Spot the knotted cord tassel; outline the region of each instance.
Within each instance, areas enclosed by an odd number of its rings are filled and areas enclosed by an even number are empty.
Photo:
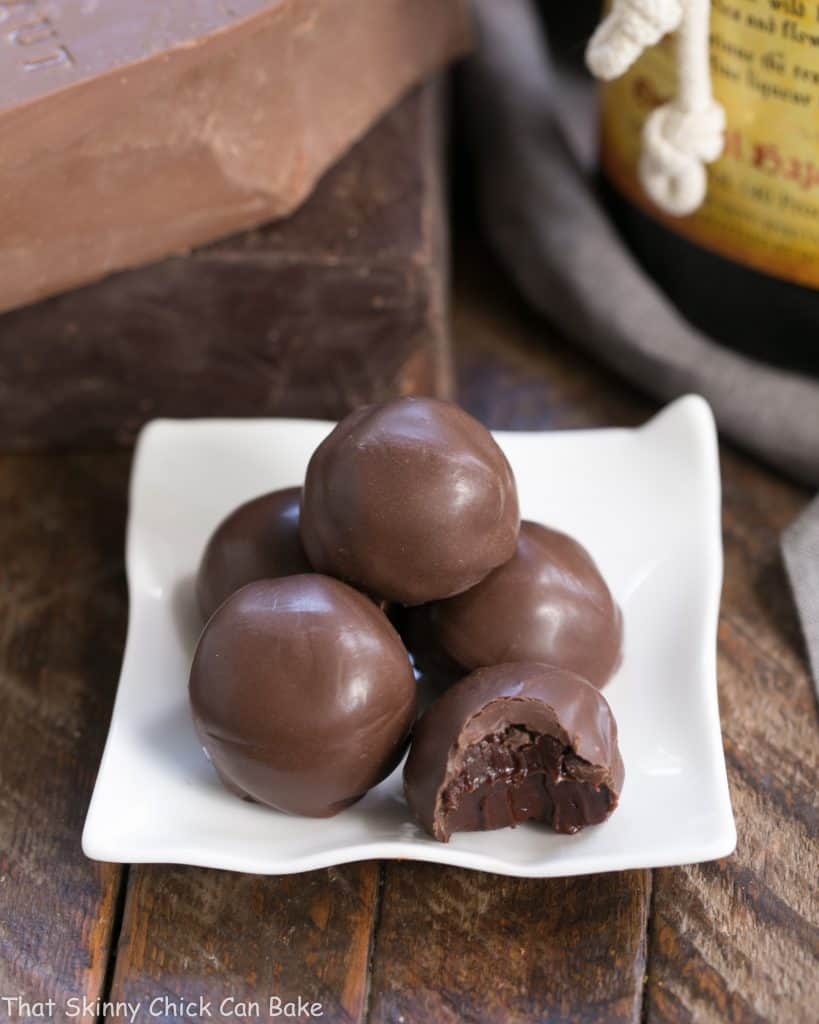
[[[614,0],[613,8],[592,37],[587,52],[587,64],[597,77],[608,80],[622,75],[647,48],[657,43],[667,32],[677,30],[678,93],[671,101],[653,112],[644,126],[639,174],[642,185],[655,204],[669,214],[683,216],[693,213],[705,198],[707,187],[706,164],[715,161],[722,152],[725,122],[724,109],[713,99],[709,61],[710,0]]]

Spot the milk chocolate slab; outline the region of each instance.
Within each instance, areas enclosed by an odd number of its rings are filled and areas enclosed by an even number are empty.
[[[446,843],[455,831],[495,830],[533,819],[547,823],[556,831],[571,834],[606,819],[617,806],[625,773],[617,742],[617,726],[606,699],[590,683],[569,672],[540,664],[511,663],[478,670],[457,683],[432,704],[417,723],[404,773],[405,795],[418,821],[435,838]]]
[[[451,383],[447,309],[447,229],[443,206],[443,96],[438,84],[416,90],[384,118],[322,181],[308,201],[293,216],[158,264],[117,274],[96,284],[0,316],[0,443],[7,447],[129,444],[144,421],[157,416],[311,416],[338,419],[358,405],[406,393],[449,394]]]
[[[404,92],[466,48],[468,34],[464,0],[194,0],[104,0],[14,0],[0,4],[0,217],[4,229],[0,235],[0,311],[100,278],[118,269],[140,265],[289,213],[310,193],[320,175]]]

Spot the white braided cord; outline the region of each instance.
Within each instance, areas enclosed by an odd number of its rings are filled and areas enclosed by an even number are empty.
[[[707,188],[706,164],[715,161],[722,152],[725,122],[724,110],[712,97],[709,57],[710,0],[614,0],[612,8],[590,40],[587,52],[587,62],[592,72],[601,79],[610,80],[624,74],[644,50],[654,45],[670,31],[677,31],[677,58],[678,84],[676,96],[649,116],[644,127],[639,173],[642,185],[655,204],[669,214],[683,216],[693,213],[703,202]]]

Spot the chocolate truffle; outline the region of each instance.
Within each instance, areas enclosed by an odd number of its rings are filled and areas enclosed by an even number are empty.
[[[356,801],[391,772],[403,754],[416,709],[416,687],[408,655],[385,615],[364,595],[333,579],[313,574],[253,582],[229,597],[210,618],[197,645],[190,676],[190,697],[194,720],[202,743],[225,785],[233,792],[280,810],[317,817],[330,817]]]
[[[616,808],[624,779],[623,763],[617,744],[617,726],[605,697],[585,680],[565,670],[539,664],[512,663],[478,670],[457,683],[428,708],[417,724],[404,773],[405,796],[418,821],[435,838],[445,843],[457,831],[492,830],[534,819],[548,824],[561,833],[575,833],[587,825],[601,823]]]
[[[620,664],[622,643],[622,616],[593,558],[576,540],[563,533],[532,522],[523,521],[515,555],[469,591],[423,610],[429,621],[426,657],[434,640],[443,654],[467,670],[513,661],[534,661],[548,663],[576,673],[601,688]],[[423,627],[416,625],[414,634],[424,636]]]
[[[198,603],[203,617],[206,621],[226,598],[246,584],[260,579],[283,577],[312,571],[301,543],[299,529],[300,487],[293,487],[262,495],[241,505],[225,518],[211,535],[201,560],[196,585]]]
[[[435,399],[410,397],[380,405],[363,407],[344,419],[315,451],[306,473],[300,529],[306,553],[315,569],[343,579],[381,598],[411,606],[450,596],[468,589],[513,555],[520,525],[515,483],[510,466],[487,429],[456,406]]]

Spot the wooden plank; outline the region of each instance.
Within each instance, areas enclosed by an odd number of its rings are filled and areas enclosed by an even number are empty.
[[[30,1003],[53,998],[55,1006],[44,1018],[60,1022],[70,1019],[70,997],[95,1000],[102,993],[121,872],[117,866],[90,863],[81,852],[80,835],[108,724],[124,638],[126,612],[122,562],[125,485],[129,460],[123,456],[0,457],[0,696],[0,997],[20,997]],[[0,1001],[0,1021],[36,1018],[36,1011]]]
[[[726,575],[720,633],[719,668],[722,725],[738,836],[737,854],[715,863],[656,872],[646,1002],[647,1022],[806,1022],[816,1020],[819,1009],[819,908],[817,896],[819,820],[816,706],[797,622],[777,545],[782,529],[797,515],[808,494],[728,451],[723,458]]]
[[[311,1015],[329,1024],[351,1024],[361,1019],[365,997],[367,970],[378,885],[378,864],[364,863],[297,875],[274,878],[179,867],[141,866],[132,868],[110,1002],[137,1003],[156,1022],[203,1019],[224,1020],[236,1019],[265,1020],[285,1019],[286,1004],[303,1000],[321,1005]],[[110,1015],[115,1022],[128,1020],[127,1010]],[[211,1004],[204,1014],[198,1004],[201,996]],[[303,1011],[297,1019],[310,1019]]]
[[[640,871],[561,880],[522,880],[423,864],[389,863],[386,868],[384,892],[375,944],[369,1020],[375,1024],[410,1022],[505,1024],[570,1021],[576,1024],[639,1022],[645,961],[645,933],[649,902],[650,872]]]

